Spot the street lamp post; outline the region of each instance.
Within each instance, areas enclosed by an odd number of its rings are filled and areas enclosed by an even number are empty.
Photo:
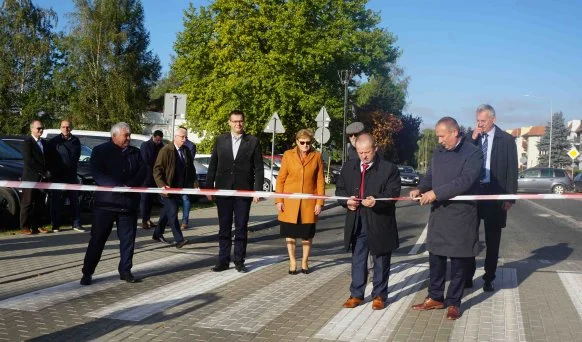
[[[545,97],[537,96],[527,94],[522,96],[548,100],[550,101],[550,125],[549,140],[548,161],[548,168],[551,168],[551,164],[552,146],[552,141],[553,121],[553,103],[551,98]]]
[[[344,100],[343,123],[343,128],[342,137],[343,135],[342,143],[343,147],[342,152],[342,165],[344,164],[346,157],[346,147],[347,143],[346,138],[346,119],[347,111],[348,91],[348,87],[352,74],[352,69],[347,69],[338,71],[338,73],[340,80],[344,86]]]

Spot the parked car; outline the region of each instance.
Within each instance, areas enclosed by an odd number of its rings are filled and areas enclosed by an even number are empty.
[[[582,173],[578,173],[574,178],[573,183],[574,181],[574,187],[576,192],[582,192]]]
[[[561,194],[568,191],[572,191],[574,187],[573,183],[568,173],[564,169],[550,168],[535,168],[527,169],[519,173],[518,184],[518,192],[541,193],[546,193],[551,192],[557,194]]]
[[[18,226],[20,207],[20,202],[21,190],[13,188],[0,187],[0,222],[2,222],[2,227],[14,227]],[[5,142],[0,139],[0,180],[17,181],[21,180],[23,166],[22,157],[19,151],[16,150]]]
[[[419,176],[413,168],[409,166],[405,166],[399,165],[398,168],[400,172],[401,184],[404,185],[418,185],[420,180]]]
[[[110,132],[100,131],[77,130],[73,130],[72,134],[78,137],[82,144],[87,148],[91,149],[110,140],[111,136]],[[207,168],[195,160],[194,164],[198,177],[199,184],[202,186],[206,183]],[[142,143],[149,140],[151,138],[146,135],[132,133],[131,136],[130,145],[135,147],[140,148]],[[59,129],[46,129],[43,133],[42,137],[47,138],[51,138],[61,133]],[[91,151],[89,151],[89,157],[85,158],[88,160],[90,156]]]
[[[276,185],[276,181],[278,173],[279,168],[275,163],[273,170],[273,185],[271,188],[271,176],[270,159],[263,158],[264,170],[264,177],[262,189],[264,191],[275,191]],[[211,155],[209,154],[196,154],[195,161],[197,161],[203,165],[207,168],[209,164]]]

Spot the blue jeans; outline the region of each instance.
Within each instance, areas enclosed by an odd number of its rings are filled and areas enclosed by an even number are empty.
[[[189,195],[185,194],[180,196],[182,196],[183,214],[181,223],[184,224],[188,225],[189,219],[190,208],[191,204]]]

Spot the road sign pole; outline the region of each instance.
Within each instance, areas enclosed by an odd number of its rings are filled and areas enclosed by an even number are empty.
[[[272,136],[272,147],[271,156],[270,175],[270,184],[269,182],[270,188],[270,192],[273,188],[273,174],[274,156],[275,136],[276,128],[277,130],[277,121],[278,120],[274,119],[274,124]]]

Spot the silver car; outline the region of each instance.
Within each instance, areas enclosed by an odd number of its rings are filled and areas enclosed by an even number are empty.
[[[573,183],[568,173],[564,169],[548,168],[530,168],[520,173],[518,180],[518,192],[539,193],[546,193],[551,192],[557,194],[561,194],[573,190]]]

